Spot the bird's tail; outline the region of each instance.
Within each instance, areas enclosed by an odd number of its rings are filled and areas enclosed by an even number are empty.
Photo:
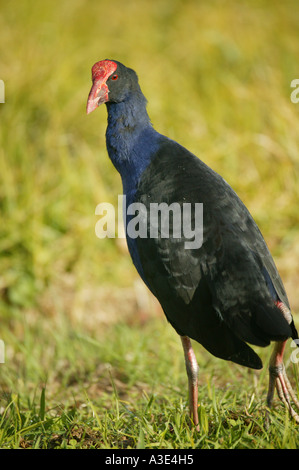
[[[276,306],[279,308],[282,313],[284,317],[288,322],[290,326],[291,330],[291,336],[293,340],[295,340],[295,342],[298,347],[299,347],[299,341],[296,341],[297,340],[299,340],[298,333],[293,320],[291,313],[289,309],[284,303],[279,300],[275,302]]]

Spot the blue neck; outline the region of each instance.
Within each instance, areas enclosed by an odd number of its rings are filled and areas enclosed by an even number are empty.
[[[146,100],[141,92],[132,94],[127,100],[119,103],[107,103],[108,117],[108,124],[106,134],[106,141],[109,157],[122,178],[123,188],[124,194],[133,196],[136,190],[140,176],[149,163],[156,150],[158,138],[159,134],[153,129],[146,108]]]
[[[129,99],[119,103],[106,103],[108,112],[108,124],[106,134],[106,141],[109,157],[121,176],[123,185],[123,192],[126,197],[126,210],[134,200],[140,177],[154,156],[159,145],[160,135],[153,128],[146,110],[146,101],[141,91],[130,96]],[[135,239],[127,237],[128,248],[136,268],[143,279],[146,284],[146,282]],[[126,219],[128,224],[130,215]]]

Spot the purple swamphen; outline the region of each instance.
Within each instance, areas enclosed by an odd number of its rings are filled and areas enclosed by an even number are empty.
[[[170,230],[166,237],[160,225],[156,236],[151,236],[151,222],[147,217],[144,222],[146,236],[135,236],[129,233],[128,225],[133,218],[127,217],[126,234],[128,248],[136,269],[147,286],[159,301],[168,320],[180,336],[182,341],[189,384],[190,411],[194,424],[198,430],[198,366],[191,344],[190,338],[198,342],[215,356],[254,369],[262,369],[262,361],[249,345],[267,346],[274,340],[274,347],[269,366],[269,384],[267,403],[271,407],[276,386],[280,398],[287,406],[292,416],[299,422],[299,416],[294,409],[291,400],[299,407],[298,402],[286,374],[283,362],[284,349],[288,338],[298,339],[285,289],[271,255],[261,233],[249,212],[234,191],[225,180],[189,151],[174,141],[157,132],[151,124],[146,107],[146,100],[140,88],[136,72],[115,60],[101,60],[92,67],[92,84],[87,103],[87,114],[103,103],[107,105],[108,117],[106,140],[108,155],[121,176],[127,209],[134,203],[140,203],[148,211],[155,205],[167,204],[168,208],[174,203],[183,208],[184,204],[190,204],[190,221],[196,226],[195,203],[201,203],[203,208],[202,241],[201,246],[185,248],[190,238],[183,233],[179,237],[175,232],[175,218],[168,211]]]

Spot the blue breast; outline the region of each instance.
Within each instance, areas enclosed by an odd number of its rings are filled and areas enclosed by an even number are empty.
[[[122,178],[123,188],[123,193],[126,198],[126,205],[124,209],[126,213],[125,221],[126,219],[126,237],[129,251],[134,264],[139,274],[145,283],[147,284],[141,263],[137,247],[137,238],[131,238],[127,230],[128,223],[136,215],[128,215],[128,208],[132,203],[136,202],[136,192],[139,184],[148,166],[154,158],[159,146],[160,134],[155,131],[150,125],[147,128],[143,130],[135,141],[130,150],[130,159],[122,167],[120,173]]]

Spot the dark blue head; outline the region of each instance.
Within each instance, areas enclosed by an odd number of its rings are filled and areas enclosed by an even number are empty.
[[[152,127],[146,108],[146,100],[140,88],[137,75],[135,71],[114,60],[107,59],[97,62],[92,68],[92,76],[93,84],[88,98],[87,109],[88,114],[94,110],[102,103],[106,103],[108,114],[108,125],[106,133],[107,150],[110,158],[122,177],[124,192],[133,191],[136,187],[140,176],[154,155],[157,148],[158,133]]]
[[[138,78],[136,72],[117,61],[107,59],[97,62],[92,68],[92,78],[93,84],[89,94],[87,105],[87,114],[91,113],[94,110],[102,103],[120,103],[126,101],[132,97],[132,95],[142,95],[144,103],[147,103],[142,93],[138,82]]]

